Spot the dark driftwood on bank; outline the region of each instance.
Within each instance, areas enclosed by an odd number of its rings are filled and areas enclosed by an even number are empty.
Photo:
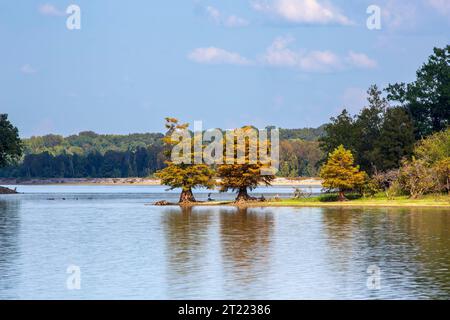
[[[13,190],[3,187],[0,186],[0,194],[17,194],[17,191]]]

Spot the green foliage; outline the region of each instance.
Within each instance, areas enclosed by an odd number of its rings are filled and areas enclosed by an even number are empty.
[[[0,170],[0,176],[6,177],[25,178],[108,178],[147,177],[164,166],[164,158],[162,155],[162,147],[151,147],[147,148],[139,148],[134,152],[108,151],[103,155],[97,152],[90,153],[86,155],[72,154],[63,153],[58,155],[53,155],[47,152],[26,155],[20,165],[7,168]]]
[[[414,150],[416,157],[421,159],[425,161],[431,165],[435,163],[445,159],[450,156],[450,127],[445,130],[434,134],[418,142]]]
[[[384,125],[386,125],[385,116],[388,105],[386,99],[382,97],[381,93],[376,85],[369,87],[368,94],[368,99],[369,105],[361,110],[354,123],[355,129],[355,134],[354,149],[356,153],[356,161],[361,167],[365,171],[372,173],[377,164],[376,152],[374,152],[375,146],[381,135]]]
[[[416,130],[417,138],[425,137],[435,132],[445,129],[450,123],[450,44],[443,48],[434,48],[434,54],[430,56],[428,60],[417,72],[417,80],[409,84],[399,83],[391,85],[387,88],[388,95],[388,99],[392,101],[396,101],[407,108],[413,119]]]
[[[340,195],[341,194],[333,193],[327,193],[318,196],[317,199],[320,202],[334,202],[339,201],[341,200]],[[357,193],[348,193],[350,194],[346,194],[346,199],[349,200],[354,200],[359,199],[361,198],[361,194]]]
[[[279,130],[280,134],[280,140],[299,140],[312,141],[316,141],[325,134],[325,125],[323,125],[317,128],[312,128],[290,129],[281,129]],[[266,128],[270,130],[271,127]]]
[[[354,119],[347,111],[345,108],[340,115],[336,118],[332,117],[330,123],[325,125],[325,135],[319,139],[321,148],[326,154],[330,153],[341,145],[345,148],[354,152],[356,148],[355,143],[357,135],[356,130]]]
[[[450,157],[447,157],[435,163],[432,168],[434,171],[437,177],[438,189],[438,191],[450,193]]]
[[[374,167],[378,170],[384,171],[399,167],[403,158],[410,158],[412,154],[415,141],[414,134],[414,128],[411,119],[405,109],[400,107],[390,108],[386,111],[379,138],[375,141],[373,155],[374,163]]]
[[[341,145],[330,154],[327,163],[321,168],[320,177],[323,178],[323,187],[331,190],[339,189],[341,201],[344,197],[344,191],[353,190],[360,187],[364,184],[366,177],[365,172],[359,171],[359,166],[354,166],[354,161],[352,153]]]
[[[282,140],[280,143],[280,169],[277,176],[287,177],[312,176],[317,176],[318,172],[318,167],[319,161],[323,158],[324,154],[319,147],[319,142],[315,141],[291,140]]]
[[[130,135],[105,135],[97,134],[91,131],[81,132],[77,135],[72,135],[65,138],[57,135],[47,135],[40,137],[32,137],[28,139],[24,139],[25,154],[37,154],[47,152],[52,155],[67,154],[73,154],[86,155],[90,153],[97,152],[104,154],[108,151],[118,151],[122,152],[131,151],[135,151],[139,148],[146,148],[157,145],[162,145],[162,141],[163,135],[159,133],[129,134]]]
[[[398,195],[407,195],[413,198],[418,198],[428,193],[437,192],[450,192],[450,130],[448,130],[436,133],[418,142],[414,150],[415,157],[410,160],[404,159],[401,163],[400,169],[383,172],[378,172],[373,176],[373,180],[377,182],[381,189],[385,191],[387,197],[391,198]]]
[[[398,182],[402,190],[408,193],[411,198],[415,199],[425,194],[436,190],[437,184],[437,180],[433,170],[427,166],[426,161],[414,159],[410,161],[403,161],[402,165],[399,172]]]
[[[0,114],[0,168],[11,165],[18,161],[22,155],[22,143],[19,137],[18,129],[11,124],[6,114]]]
[[[336,118],[332,118],[330,123],[326,125],[325,130],[326,134],[320,140],[322,150],[327,153],[331,152],[342,144],[347,149],[351,150],[355,157],[355,162],[359,164],[363,170],[371,174],[379,170],[386,170],[398,167],[403,157],[409,157],[412,153],[413,146],[415,141],[413,122],[404,108],[388,108],[387,100],[382,97],[381,93],[376,86],[371,86],[368,91],[368,106],[364,108],[357,116],[353,117],[345,110]]]
[[[365,198],[369,197],[373,197],[377,194],[382,191],[382,190],[376,180],[368,176],[367,175],[366,180],[361,188],[361,193]]]

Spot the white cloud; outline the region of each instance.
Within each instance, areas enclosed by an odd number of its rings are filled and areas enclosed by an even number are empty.
[[[355,67],[371,69],[376,67],[378,63],[374,60],[368,57],[366,54],[362,53],[358,53],[351,51],[350,50],[347,60],[349,64],[355,66]]]
[[[65,14],[66,13],[62,11],[57,8],[54,5],[47,3],[39,6],[38,9],[39,13],[46,16],[64,16]]]
[[[309,72],[328,72],[337,71],[352,67],[368,69],[377,67],[377,62],[366,55],[366,54],[350,51],[347,57],[342,58],[336,53],[326,50],[322,51],[318,50],[309,51],[304,49],[293,49],[289,46],[296,40],[292,37],[289,36],[276,38],[263,55],[260,60],[264,64],[272,66],[297,68],[302,71]]]
[[[20,69],[21,72],[25,74],[33,74],[37,72],[37,70],[29,64],[24,64],[26,65],[23,65]]]
[[[235,15],[225,16],[216,8],[211,6],[207,6],[209,7],[206,7],[206,11],[210,19],[216,23],[216,24],[221,25],[232,28],[235,27],[244,27],[249,25],[248,21],[242,18]]]
[[[211,20],[212,20],[217,23],[220,23],[221,19],[221,14],[219,10],[214,7],[210,6],[209,5],[206,9],[206,11]]]
[[[297,68],[300,70],[310,72],[326,72],[341,69],[342,67],[341,59],[337,55],[330,51],[318,51],[294,50],[289,48],[289,45],[295,40],[291,37],[281,37],[276,39],[267,49],[261,60],[264,64],[272,66]]]
[[[306,72],[331,72],[354,68],[370,69],[377,67],[377,62],[366,55],[367,54],[350,51],[348,55],[343,57],[329,50],[316,50],[296,49],[291,47],[295,39],[291,36],[277,37],[263,54],[253,61],[246,58],[237,53],[224,50],[216,47],[198,48],[189,53],[188,58],[193,61],[200,63],[215,64],[223,64],[246,65],[250,64],[277,67],[291,68]]]
[[[228,27],[244,27],[249,25],[249,22],[246,20],[237,16],[233,15],[231,15],[226,18],[224,22],[224,25]]]
[[[251,61],[242,56],[237,53],[227,51],[223,49],[215,47],[210,47],[206,48],[198,48],[192,51],[188,56],[189,59],[198,63],[215,64],[223,64],[246,65],[251,64]]]
[[[410,0],[387,0],[383,6],[381,11],[382,15],[382,24],[386,24],[390,29],[407,29],[411,28],[415,26],[417,22],[417,8],[416,3]]]
[[[440,13],[445,14],[450,14],[450,1],[448,0],[427,0],[428,4],[439,11]]]
[[[340,12],[340,10],[329,3],[321,0],[273,0],[269,1],[265,0],[254,0],[252,3],[252,7],[257,11],[266,13],[275,16],[292,23],[315,24],[328,24],[332,23],[344,25],[350,25],[354,24],[351,20]]]
[[[442,15],[450,16],[450,0],[383,0],[385,1],[380,0],[381,4],[380,4],[382,15],[382,26],[394,30],[407,30],[412,29],[425,22],[429,19],[429,15],[422,13],[425,11],[431,9]]]

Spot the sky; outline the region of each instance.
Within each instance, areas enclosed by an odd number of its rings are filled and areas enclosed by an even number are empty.
[[[106,0],[57,0],[42,1],[0,1],[0,113],[7,113],[23,137],[53,133],[67,135],[89,130],[102,133],[164,132],[164,117],[176,117],[185,122],[203,121],[203,128],[235,128],[246,124],[262,128],[269,125],[285,128],[317,127],[336,115],[345,107],[354,114],[364,106],[368,87],[374,83],[384,89],[389,83],[414,81],[416,71],[432,53],[433,48],[448,45],[450,37],[450,0],[444,0],[193,0],[138,0],[128,1]],[[72,3],[80,8],[80,29],[67,29],[67,9]],[[366,22],[370,15],[366,11],[372,4],[380,8],[380,29],[369,29]]]

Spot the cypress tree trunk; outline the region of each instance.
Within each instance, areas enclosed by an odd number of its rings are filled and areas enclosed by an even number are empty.
[[[192,189],[187,189],[189,190],[182,190],[181,195],[180,193],[180,198],[179,202],[180,204],[184,204],[193,202],[197,202],[196,201],[192,192]]]
[[[254,198],[249,196],[248,194],[247,187],[240,187],[239,190],[238,195],[236,199],[236,202],[243,202],[253,200],[257,200]]]
[[[344,191],[339,191],[339,201],[345,201],[347,200],[345,196]]]

